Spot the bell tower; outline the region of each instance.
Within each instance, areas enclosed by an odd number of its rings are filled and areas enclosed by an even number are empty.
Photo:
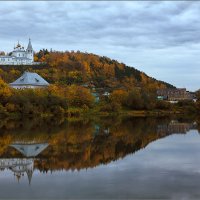
[[[32,62],[34,62],[33,50],[31,42],[31,40],[29,37],[29,41],[28,46],[26,50],[26,52],[27,58],[31,59]]]

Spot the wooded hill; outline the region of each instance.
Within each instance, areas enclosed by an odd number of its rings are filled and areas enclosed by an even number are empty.
[[[109,58],[96,55],[95,54],[79,52],[58,52],[54,51],[49,53],[48,50],[43,49],[36,53],[34,58],[36,62],[43,62],[43,64],[31,66],[0,66],[0,77],[7,83],[13,82],[15,80],[25,71],[29,71],[36,72],[44,78],[50,83],[54,83],[58,84],[67,85],[76,84],[81,85],[86,84],[90,87],[91,86],[98,88],[103,88],[108,90],[119,89],[131,89],[134,87],[139,87],[149,89],[167,88],[175,87],[171,85],[162,81],[159,81],[134,68],[135,67],[130,67]]]

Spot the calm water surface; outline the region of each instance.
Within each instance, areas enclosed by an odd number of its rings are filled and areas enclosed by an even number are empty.
[[[89,120],[73,122],[50,120],[43,121],[25,120],[19,122],[7,121],[2,121],[0,125],[0,198],[5,199],[115,199],[200,199],[200,138],[198,130],[198,125],[195,121],[191,121],[166,119],[144,118],[114,119],[108,119]]]

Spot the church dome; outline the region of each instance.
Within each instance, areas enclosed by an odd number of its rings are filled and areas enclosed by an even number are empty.
[[[18,43],[16,47],[19,48],[22,46]]]
[[[15,46],[17,47],[14,47],[14,52],[25,52],[25,50],[23,46],[18,42],[19,43]]]

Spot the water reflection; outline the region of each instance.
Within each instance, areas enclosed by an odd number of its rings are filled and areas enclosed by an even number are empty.
[[[0,167],[1,171],[4,171],[6,169],[11,170],[19,183],[20,178],[26,174],[28,178],[29,184],[31,183],[32,176],[34,169],[34,162],[35,158],[34,157],[38,156],[42,151],[48,147],[48,143],[35,143],[35,141],[24,142],[22,141],[19,141],[15,142],[10,145],[9,146],[20,152],[25,158],[6,158],[0,159]]]
[[[177,133],[187,133],[190,129],[194,129],[198,126],[196,126],[196,122],[191,123],[179,122],[176,120],[171,120],[169,124],[159,124],[157,127],[157,131],[160,135],[164,134],[162,135]]]
[[[90,121],[69,122],[65,121],[51,126],[49,121],[39,124],[35,123],[29,124],[24,123],[11,125],[9,121],[1,127],[1,142],[0,155],[3,159],[8,158],[26,158],[30,157],[35,158],[35,168],[41,171],[51,171],[64,169],[66,170],[73,169],[71,170],[95,167],[95,166],[102,164],[106,164],[117,159],[122,158],[128,154],[133,153],[143,148],[153,141],[174,133],[179,133],[183,134],[187,132],[191,129],[195,128],[196,124],[192,122],[180,122],[176,120],[162,119],[140,119],[128,118],[119,120],[113,119],[99,120],[98,122]]]
[[[136,179],[136,174],[141,175],[140,180],[144,175],[139,170],[148,165],[146,161],[150,159],[151,154],[142,161],[143,163],[137,168],[138,163],[142,156],[139,158],[140,154],[131,155],[136,152],[139,152],[151,143],[157,140],[173,134],[185,134],[194,129],[197,129],[198,125],[194,120],[173,119],[139,118],[99,118],[101,119],[85,120],[69,122],[62,120],[32,120],[13,122],[15,121],[2,121],[0,125],[0,169],[1,167],[0,178],[6,176],[6,180],[14,176],[18,182],[22,181],[26,178],[26,184],[31,183],[32,190],[24,189],[27,193],[24,198],[31,197],[33,189],[40,190],[33,182],[34,178],[38,185],[42,184],[39,177],[43,177],[45,181],[45,188],[49,190],[54,182],[50,182],[49,171],[52,176],[51,180],[56,182],[56,184],[64,184],[58,189],[60,193],[55,190],[55,194],[50,194],[56,197],[60,194],[62,198],[68,197],[66,191],[63,187],[66,183],[68,188],[72,189],[67,181],[72,180],[77,187],[81,184],[81,180],[89,179],[91,173],[94,180],[95,176],[103,188],[103,182],[109,179],[109,175],[111,176],[109,169],[113,168],[113,174],[118,165],[121,171],[114,176],[118,181],[122,180],[121,185],[124,191],[121,194],[127,193],[127,184],[131,185],[135,182],[130,183],[128,177],[132,174]],[[166,160],[161,163],[157,162],[156,164],[162,166],[163,163],[170,168],[170,159],[166,155]],[[87,178],[79,177],[80,179],[76,180],[76,176],[81,176],[83,169],[87,169]],[[102,173],[97,166],[104,166],[104,175],[99,177]],[[117,185],[120,183],[112,182],[110,192],[118,192],[113,189],[112,185]],[[88,192],[84,191],[85,197],[92,198],[95,196],[90,196]],[[14,198],[19,197],[17,191],[13,191]],[[64,180],[64,172],[67,173],[68,178]],[[45,195],[37,196],[47,198],[51,196]],[[117,196],[108,195],[107,198],[114,198]],[[79,175],[75,175],[77,171],[81,171]],[[135,175],[133,175],[132,169],[135,169]],[[74,190],[72,197],[77,194]],[[79,196],[75,196],[78,198],[82,197],[83,193]],[[15,188],[22,189],[16,186],[11,186]],[[91,183],[91,187],[97,183]],[[158,153],[157,158],[159,158],[159,151],[155,153]],[[12,171],[12,175],[7,173]],[[75,171],[73,175],[69,173]],[[0,181],[1,188],[3,182]],[[104,196],[96,195],[100,198]],[[3,197],[9,197],[4,194]],[[120,197],[126,198],[126,195]],[[160,143],[156,142],[157,146]],[[128,162],[132,163],[129,166]],[[160,152],[164,156],[162,151]]]
[[[28,178],[29,184],[31,183],[32,173],[33,175],[34,163],[34,159],[25,159],[17,158],[12,159],[7,158],[9,159],[0,159],[0,167],[1,171],[5,171],[3,170],[8,169],[12,171],[14,176],[15,176],[18,182],[19,182],[20,178],[26,174]]]
[[[35,143],[34,141],[30,141],[28,142],[16,142],[11,144],[10,146],[14,148],[18,151],[22,153],[24,155],[22,156],[29,157],[35,157],[39,155],[42,151],[48,147],[48,143]]]

